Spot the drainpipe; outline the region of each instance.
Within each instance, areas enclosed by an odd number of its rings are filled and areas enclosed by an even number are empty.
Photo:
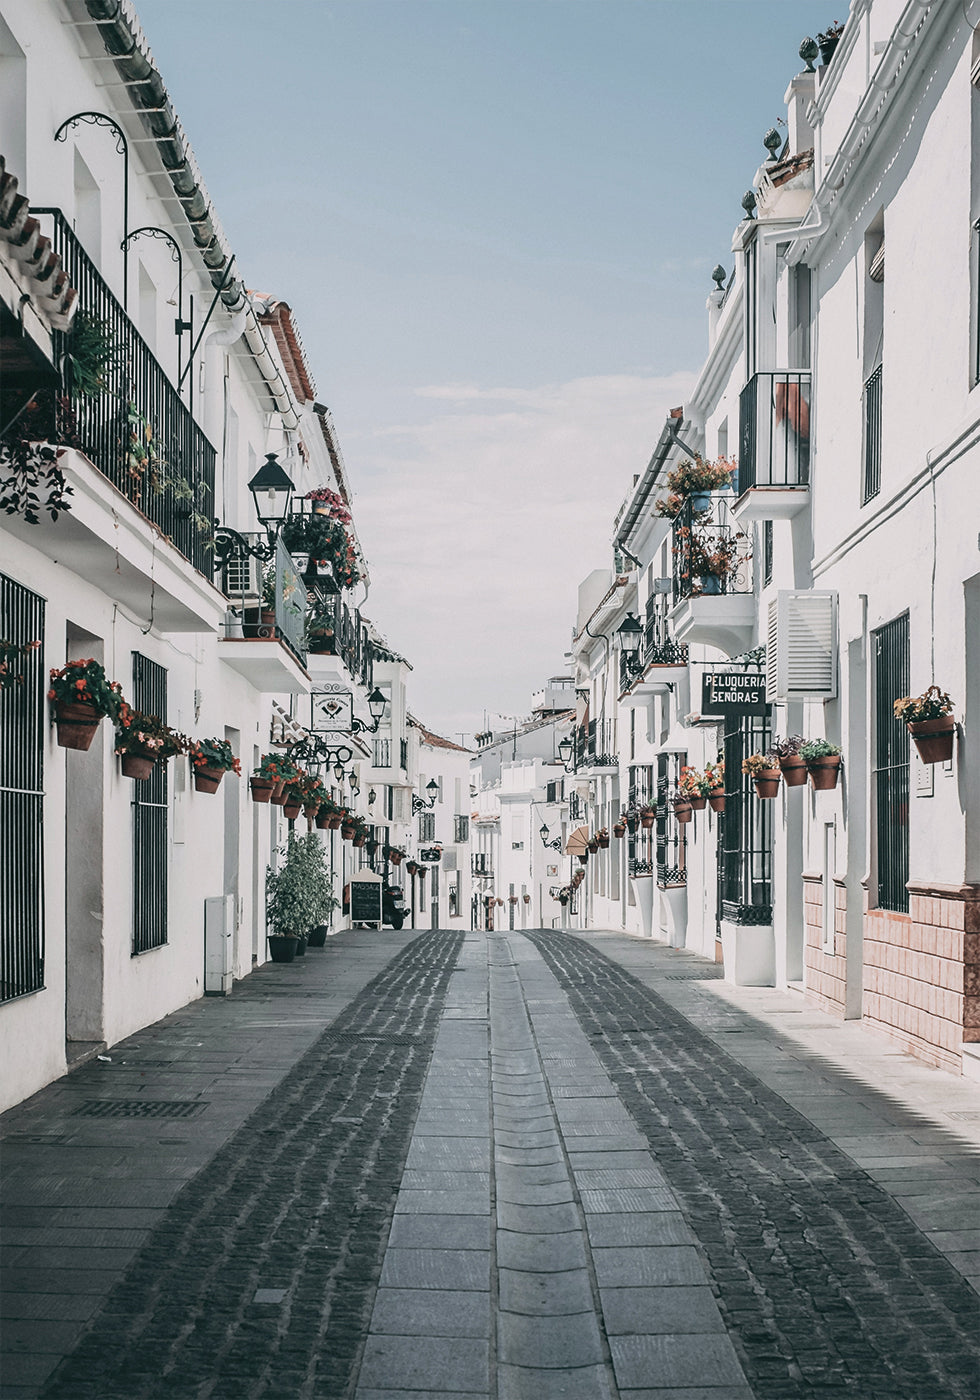
[[[222,371],[222,351],[238,342],[245,329],[246,311],[244,305],[232,317],[228,328],[212,331],[205,340],[203,349],[205,394],[204,403],[203,428],[205,435],[212,443],[221,445],[221,466],[222,500],[214,499],[215,513],[221,519],[227,519],[226,503],[228,498],[225,452],[227,441],[227,398]]]
[[[266,381],[285,428],[295,430],[299,428],[300,418],[291,391],[271,354],[263,331],[257,319],[250,300],[244,311],[244,338],[256,364]]]

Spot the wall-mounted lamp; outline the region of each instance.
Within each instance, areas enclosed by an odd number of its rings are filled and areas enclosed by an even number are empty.
[[[354,717],[351,722],[351,733],[369,732],[374,733],[379,729],[388,701],[386,696],[376,686],[367,699],[368,709],[372,719],[372,724],[368,725]]]
[[[428,802],[424,801],[421,797],[413,794],[412,801],[412,810],[413,814],[434,808],[440,790],[438,780],[432,779],[426,785],[425,790],[429,798]]]
[[[265,462],[248,484],[248,489],[252,493],[257,517],[267,536],[266,542],[249,543],[240,532],[215,521],[214,546],[216,563],[221,566],[234,556],[239,558],[249,555],[264,561],[271,559],[275,553],[280,532],[289,512],[294,485],[280,464],[275,453],[269,453]]]
[[[574,742],[570,735],[566,735],[557,745],[558,756],[564,767],[566,772],[571,772],[573,768],[571,761],[574,753]]]
[[[636,671],[644,629],[642,625],[631,611],[617,630],[621,652],[625,660],[626,665],[631,672]]]
[[[542,843],[546,848],[561,851],[562,847],[561,839],[557,837],[549,840],[550,829],[545,823],[539,829],[539,833]]]

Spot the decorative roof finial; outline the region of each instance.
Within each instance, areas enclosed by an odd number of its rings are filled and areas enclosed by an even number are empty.
[[[783,138],[777,128],[771,127],[766,133],[763,139],[763,143],[769,153],[769,161],[775,161],[777,157],[776,153],[783,144]]]
[[[803,71],[808,72],[815,72],[813,60],[819,55],[819,46],[813,38],[808,36],[803,39],[798,50],[800,58],[804,60],[806,66]]]
[[[754,219],[757,200],[754,189],[748,189],[741,199],[741,205],[748,219]]]
[[[711,273],[711,277],[715,284],[718,291],[723,291],[723,284],[727,274],[725,269],[722,265],[718,264]]]

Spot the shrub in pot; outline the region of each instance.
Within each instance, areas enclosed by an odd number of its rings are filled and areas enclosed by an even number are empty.
[[[278,866],[268,865],[266,875],[266,915],[270,953],[273,961],[291,962],[296,955],[300,938],[305,938],[308,929],[320,921],[323,909],[324,881],[330,886],[322,853],[318,854],[310,849],[310,841],[319,847],[319,840],[313,832],[301,838],[291,834],[285,846],[276,850],[282,861]],[[332,898],[332,886],[328,890]]]
[[[760,798],[767,799],[776,798],[781,782],[781,773],[778,763],[778,758],[771,752],[764,754],[753,754],[742,761],[742,771],[753,779],[757,794]]]
[[[841,762],[841,751],[839,746],[830,743],[824,739],[808,740],[801,746],[800,755],[805,761],[813,790],[833,790],[837,785]]]
[[[807,779],[807,767],[805,758],[801,755],[801,749],[806,741],[802,735],[790,735],[785,739],[775,738],[771,752],[776,755],[784,783],[787,787],[804,786]]]
[[[63,668],[51,670],[47,696],[55,713],[58,745],[86,752],[91,745],[98,725],[104,717],[117,720],[124,702],[120,683],[109,681],[100,662],[90,658],[70,661]]]
[[[896,719],[905,721],[922,762],[928,764],[948,761],[952,758],[955,723],[951,697],[932,684],[922,695],[915,697],[902,697],[894,702],[894,712]]]

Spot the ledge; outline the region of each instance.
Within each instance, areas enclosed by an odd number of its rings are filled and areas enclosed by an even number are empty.
[[[278,639],[219,639],[218,650],[219,660],[242,676],[260,693],[280,693],[309,694],[312,689],[312,680],[293,653]]]
[[[752,521],[788,519],[803,511],[810,503],[809,485],[787,486],[774,486],[762,485],[749,488],[741,495],[732,507],[732,514],[741,526]]]
[[[39,525],[30,525],[19,516],[3,516],[2,529],[43,552],[55,563],[76,574],[160,632],[218,632],[224,622],[227,602],[222,593],[181,554],[177,547],[112,484],[80,451],[64,448],[58,463],[72,491],[70,507],[54,521],[43,513]]]
[[[669,617],[672,632],[677,641],[714,647],[730,657],[740,654],[751,645],[757,621],[756,597],[751,593],[732,593],[719,595],[704,595],[684,599],[673,607]]]

